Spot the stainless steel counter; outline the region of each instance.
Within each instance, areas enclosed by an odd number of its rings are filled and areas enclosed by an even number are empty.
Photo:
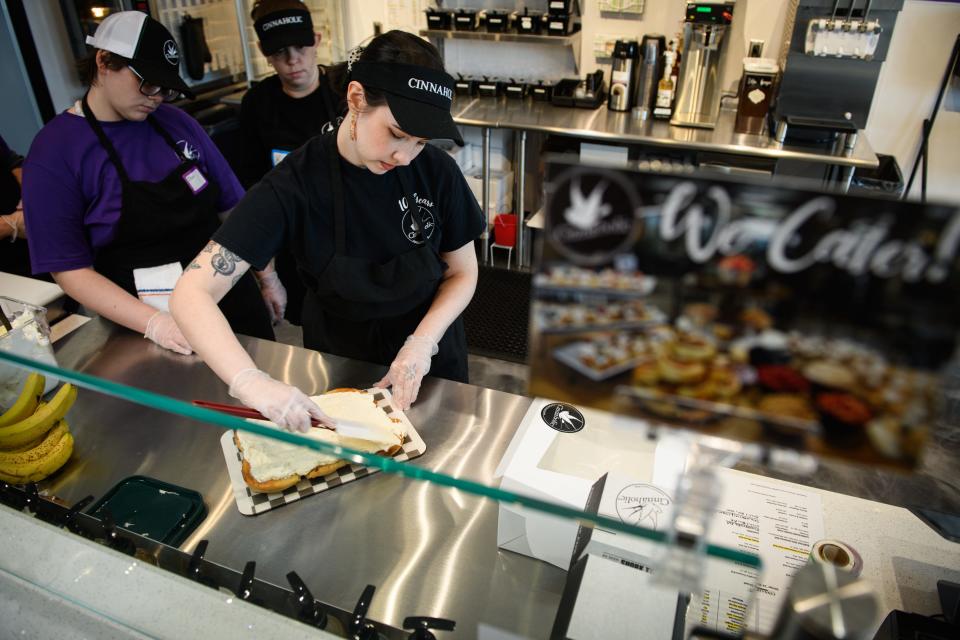
[[[617,142],[688,149],[782,160],[796,160],[829,165],[868,168],[876,168],[879,164],[875,153],[864,135],[859,135],[852,150],[782,144],[767,136],[739,134],[734,131],[735,111],[722,109],[715,130],[672,126],[667,121],[634,119],[631,114],[609,111],[605,104],[594,110],[553,106],[549,103],[524,100],[458,97],[453,104],[454,119],[458,124],[486,128],[500,128],[521,131],[533,131],[605,142]],[[244,92],[238,92],[221,99],[225,103],[239,106]]]
[[[369,616],[397,628],[408,614],[455,618],[458,638],[476,638],[478,623],[490,624],[525,637],[548,637],[565,578],[564,572],[532,559],[496,549],[497,504],[462,492],[396,476],[379,473],[251,518],[237,512],[219,441],[223,429],[83,390],[69,416],[77,440],[75,457],[49,488],[70,503],[90,494],[100,497],[119,480],[134,474],[146,475],[201,491],[210,513],[183,548],[189,550],[201,539],[209,539],[208,560],[240,569],[247,560],[257,560],[257,577],[285,587],[285,573],[296,569],[318,599],[349,610],[367,583],[378,587]],[[450,475],[492,483],[494,470],[531,401],[527,398],[428,377],[409,416],[429,447],[413,464]],[[186,400],[198,398],[229,402],[225,387],[197,357],[173,356],[131,332],[95,320],[56,344],[60,366]],[[381,377],[385,368],[265,341],[242,339],[260,368],[313,394],[338,386],[367,387]]]
[[[840,166],[876,168],[879,160],[862,133],[850,151],[782,144],[767,136],[739,134],[734,131],[735,111],[722,109],[716,129],[703,129],[672,126],[666,121],[650,119],[640,120],[627,113],[609,111],[605,104],[594,110],[553,106],[549,103],[524,100],[481,98],[466,99],[461,97],[454,102],[454,120],[461,125],[532,131],[599,141],[651,145],[784,160],[795,160]]]

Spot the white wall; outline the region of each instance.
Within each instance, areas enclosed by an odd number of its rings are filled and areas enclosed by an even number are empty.
[[[876,151],[896,156],[907,180],[919,145],[922,121],[930,115],[953,45],[960,30],[960,5],[954,3],[907,0],[898,20],[888,56],[882,71],[866,131],[867,137]],[[928,199],[960,203],[960,113],[940,109],[930,141],[930,167],[928,171]],[[919,197],[920,183],[919,173],[910,196]]]
[[[11,149],[21,155],[26,155],[33,138],[42,126],[42,122],[15,36],[6,3],[0,3],[0,71],[0,95],[4,95],[0,128],[0,135]]]
[[[74,59],[58,0],[37,0],[23,3],[53,105],[54,109],[58,113],[68,108],[82,95],[84,90],[74,66]]]

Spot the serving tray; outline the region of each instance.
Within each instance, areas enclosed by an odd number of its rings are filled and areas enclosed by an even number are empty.
[[[251,516],[260,514],[265,512],[378,472],[379,469],[352,463],[348,464],[325,476],[311,479],[303,479],[295,485],[280,492],[267,493],[254,491],[244,482],[242,474],[242,457],[233,440],[233,430],[224,433],[220,440],[237,507],[241,514]],[[389,391],[384,389],[371,389],[374,400],[379,408],[392,418],[400,418],[406,429],[406,436],[401,450],[392,458],[397,461],[407,461],[420,456],[426,451],[425,443],[403,412],[394,408],[390,402],[391,396]]]

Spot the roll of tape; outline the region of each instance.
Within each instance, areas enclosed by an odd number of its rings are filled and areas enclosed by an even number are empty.
[[[857,551],[845,543],[837,540],[825,539],[817,542],[812,546],[809,556],[809,562],[824,564],[830,564],[841,570],[847,571],[855,576],[859,576],[863,567],[863,561]]]

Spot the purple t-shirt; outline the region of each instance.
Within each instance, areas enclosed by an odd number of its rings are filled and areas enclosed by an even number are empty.
[[[116,169],[85,118],[65,111],[48,123],[34,139],[24,164],[23,199],[32,270],[36,273],[64,271],[90,267],[98,250],[113,239],[121,211],[121,183]],[[218,184],[221,190],[218,206],[222,212],[231,208],[244,196],[244,190],[220,152],[202,128],[192,117],[175,107],[161,105],[154,113],[154,117],[176,142],[181,152],[198,163],[205,176]],[[100,122],[105,133],[116,149],[131,181],[160,182],[179,165],[180,159],[148,121]]]

